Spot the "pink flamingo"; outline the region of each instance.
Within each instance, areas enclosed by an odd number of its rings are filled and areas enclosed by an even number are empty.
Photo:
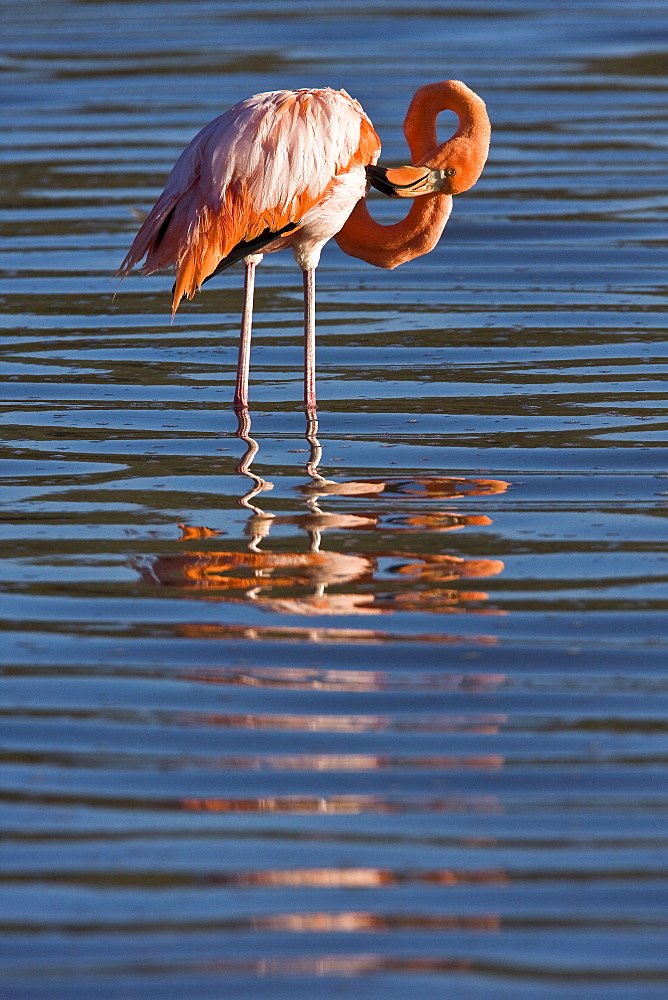
[[[412,100],[403,125],[414,165],[391,170],[376,166],[381,141],[359,103],[342,90],[306,89],[258,94],[239,103],[201,129],[179,157],[160,196],[139,231],[117,274],[124,276],[144,257],[143,274],[176,266],[172,316],[184,295],[190,300],[203,283],[241,259],[245,264],[244,300],[234,403],[237,410],[247,408],[252,314],[255,271],[264,254],[289,247],[303,272],[305,348],[304,375],[304,403],[307,414],[315,415],[315,270],[324,244],[334,236],[345,253],[379,267],[391,268],[430,251],[438,241],[452,209],[452,196],[473,187],[482,172],[489,148],[490,126],[484,102],[461,81],[446,81],[421,87]],[[405,219],[387,227],[374,222],[366,207],[367,181],[390,196],[415,198]],[[443,110],[455,111],[460,127],[450,139],[439,145],[436,135],[436,116]]]

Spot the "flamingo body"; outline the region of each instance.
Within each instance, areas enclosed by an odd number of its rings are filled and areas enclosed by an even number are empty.
[[[211,122],[195,136],[178,159],[159,198],[138,233],[120,269],[123,275],[144,257],[143,274],[175,266],[177,270],[172,309],[174,314],[183,295],[192,298],[203,282],[223,267],[252,254],[272,252],[290,246],[303,269],[316,267],[322,246],[341,229],[357,201],[366,193],[365,166],[377,163],[381,142],[358,102],[343,91],[328,89],[267,92],[242,101]]]

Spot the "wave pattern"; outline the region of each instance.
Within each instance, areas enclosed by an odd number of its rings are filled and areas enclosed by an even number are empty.
[[[665,280],[659,269],[665,238],[666,61],[659,2],[558,5],[542,0],[450,4],[239,2],[24,2],[5,6],[0,281],[4,398],[0,407],[2,687],[0,761],[2,979],[8,997],[116,998],[301,997],[423,997],[657,1000],[666,993],[668,751]],[[495,129],[491,157],[480,184],[457,202],[442,243],[431,255],[391,273],[370,269],[328,246],[318,273],[318,425],[301,416],[300,277],[290,258],[274,255],[259,268],[249,421],[238,424],[231,409],[242,279],[233,268],[169,321],[169,276],[111,278],[180,149],[203,124],[247,94],[291,86],[342,85],[364,104],[384,142],[383,163],[406,159],[400,124],[411,94],[422,82],[461,77],[485,97]],[[396,206],[377,197],[373,214],[393,220]]]

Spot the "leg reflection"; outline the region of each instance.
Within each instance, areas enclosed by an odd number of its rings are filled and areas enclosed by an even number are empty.
[[[274,515],[266,512],[261,508],[251,502],[259,493],[273,489],[274,484],[255,474],[251,468],[253,462],[259,450],[259,443],[250,436],[251,426],[251,420],[248,408],[242,407],[236,410],[238,422],[236,436],[249,446],[236,467],[236,471],[252,480],[254,485],[247,493],[238,499],[238,504],[247,508],[253,512],[246,527],[246,532],[250,535],[249,550],[258,551],[259,544],[269,532]]]
[[[206,590],[207,599],[241,603],[251,603],[268,613],[305,615],[390,615],[402,612],[439,613],[457,612],[502,613],[486,605],[488,593],[464,589],[466,580],[496,576],[504,570],[499,559],[469,558],[445,543],[443,533],[464,528],[484,529],[493,522],[485,513],[460,513],[459,505],[472,497],[488,497],[503,492],[507,484],[501,481],[446,477],[355,479],[339,483],[325,478],[319,470],[324,450],[318,438],[318,421],[312,413],[307,416],[305,437],[310,449],[304,471],[309,481],[300,487],[307,510],[276,514],[265,512],[254,500],[274,485],[251,469],[259,453],[259,442],[251,436],[251,419],[247,407],[239,407],[236,435],[247,447],[236,468],[252,485],[237,501],[250,515],[244,528],[246,541],[217,538],[218,530],[182,525],[182,541],[191,550],[159,556],[141,566],[140,573],[147,584]],[[261,548],[274,525],[284,529],[274,545]],[[358,531],[373,533],[356,540],[351,533]],[[195,539],[206,539],[206,545],[193,545]]]

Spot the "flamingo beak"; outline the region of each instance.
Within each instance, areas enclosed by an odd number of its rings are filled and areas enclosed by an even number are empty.
[[[442,192],[449,182],[451,174],[443,170],[422,167],[406,166],[394,169],[371,165],[366,167],[366,176],[372,186],[389,197],[406,197],[411,198],[427,194]]]

